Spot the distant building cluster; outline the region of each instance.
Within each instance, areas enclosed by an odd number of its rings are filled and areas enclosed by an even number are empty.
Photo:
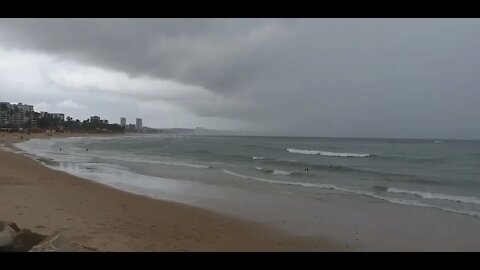
[[[53,113],[43,112],[43,111],[39,113],[34,111],[34,106],[20,103],[16,104],[12,104],[8,102],[0,102],[0,127],[25,128],[32,127],[36,127],[38,123],[41,119],[57,119],[62,122],[65,120],[65,115],[62,113]]]
[[[108,119],[103,119],[99,116],[92,116],[88,119],[83,121],[77,120],[74,121],[72,117],[65,117],[65,113],[35,112],[34,110],[34,106],[20,103],[16,104],[13,104],[9,102],[0,102],[0,128],[17,129],[29,129],[52,130],[62,131],[66,130],[87,131],[94,130],[119,132],[120,131],[143,132],[145,128],[143,126],[141,118],[137,118],[135,124],[127,124],[127,120],[124,116],[120,118],[120,124],[109,124]]]
[[[136,120],[135,124],[128,124],[127,126],[127,121],[125,117],[121,117],[120,120],[120,125],[123,127],[125,127],[125,130],[128,131],[132,132],[134,131],[138,132],[142,132],[144,128],[143,127],[142,119],[140,118],[136,118]]]

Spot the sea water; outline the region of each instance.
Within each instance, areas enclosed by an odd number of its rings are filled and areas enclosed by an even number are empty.
[[[321,198],[325,192],[368,197],[385,203],[430,208],[480,218],[480,141],[376,139],[269,137],[231,136],[165,135],[147,135],[145,136],[60,138],[46,140],[30,140],[16,145],[52,166],[81,176],[109,179],[111,175],[141,175],[161,179],[179,180],[226,187],[280,194],[310,199]],[[148,186],[142,188],[141,180],[129,183],[127,179],[123,186],[129,186],[138,193],[147,192]],[[109,180],[113,186],[115,181]]]

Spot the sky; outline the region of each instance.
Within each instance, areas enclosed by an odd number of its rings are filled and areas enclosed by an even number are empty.
[[[205,19],[195,19],[0,19],[0,101],[21,102],[34,105],[36,111],[62,112],[80,121],[96,114],[117,124],[123,116],[132,124],[137,117],[143,118],[144,126],[160,128],[185,127],[251,131],[257,134],[299,136],[427,138],[480,139],[480,19]]]

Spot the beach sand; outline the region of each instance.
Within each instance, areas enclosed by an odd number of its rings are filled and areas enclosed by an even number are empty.
[[[322,251],[342,250],[340,246],[323,240],[290,236],[267,226],[191,206],[166,201],[158,200],[121,191],[58,171],[47,168],[40,163],[20,154],[0,150],[0,220],[15,221],[20,228],[28,228],[35,232],[46,235],[56,231],[61,231],[75,243],[102,251],[311,251],[315,250]],[[0,133],[0,143],[20,142],[20,135],[23,139],[77,136],[89,136],[89,134],[57,133],[52,136],[39,133],[29,135],[23,134]]]

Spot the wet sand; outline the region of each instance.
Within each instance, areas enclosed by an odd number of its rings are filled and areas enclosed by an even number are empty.
[[[318,238],[291,236],[267,226],[192,206],[154,199],[124,192],[58,171],[50,169],[23,155],[0,150],[0,219],[16,222],[20,228],[29,228],[33,231],[43,234],[48,234],[59,230],[78,244],[104,251],[315,251],[328,251],[343,250],[342,246]],[[52,136],[43,134],[20,134],[0,133],[0,144],[20,141],[20,135],[24,139],[39,138],[93,136],[89,134],[61,133]]]

